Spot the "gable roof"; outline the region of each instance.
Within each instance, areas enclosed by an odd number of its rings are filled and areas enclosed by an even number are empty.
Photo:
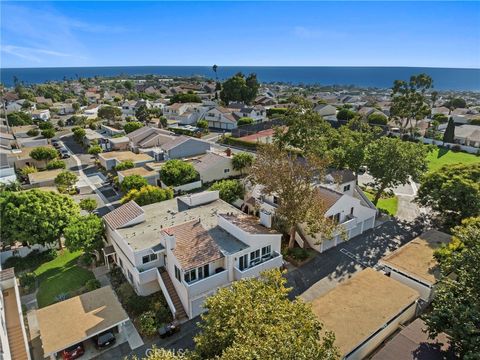
[[[166,151],[170,150],[174,148],[191,139],[193,138],[186,136],[182,135],[182,136],[177,137],[166,143],[161,146],[162,149]]]
[[[115,209],[103,217],[105,221],[112,229],[116,229],[120,228],[144,214],[143,209],[133,200]]]
[[[343,195],[343,194],[337,192],[323,187],[318,187],[317,190],[317,196],[319,196],[325,205],[327,209],[331,208]]]
[[[164,232],[168,235],[175,236],[175,247],[173,252],[183,270],[187,270],[198,267],[224,257],[219,247],[214,240],[203,226],[199,220],[194,220],[165,229]]]

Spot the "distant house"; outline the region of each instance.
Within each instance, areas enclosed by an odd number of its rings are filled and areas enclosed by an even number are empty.
[[[136,151],[139,149],[144,149],[156,147],[159,147],[175,139],[175,137],[171,131],[165,130],[148,126],[144,126],[126,135],[130,141],[129,146],[132,151]]]
[[[212,128],[230,130],[237,128],[237,121],[238,117],[235,117],[233,113],[233,109],[226,108],[219,106],[215,106],[217,107],[212,108],[205,113],[204,118],[208,123],[208,127]]]
[[[240,171],[233,169],[232,157],[224,153],[208,152],[207,154],[197,159],[191,161],[194,167],[198,172],[203,183],[209,183],[211,182],[229,178],[235,176],[240,175]]]
[[[242,117],[247,117],[251,118],[256,122],[261,122],[265,120],[266,120],[266,110],[263,106],[259,105],[254,105],[256,106],[250,107],[246,106],[234,111],[233,114],[235,116],[237,120],[241,118]]]
[[[448,116],[450,113],[450,109],[449,109],[446,107],[435,107],[431,109],[432,115],[441,114]]]
[[[154,161],[152,157],[146,154],[136,154],[130,151],[114,151],[112,152],[108,152],[99,154],[98,157],[100,165],[104,167],[106,170],[110,170],[114,168],[114,167],[122,162],[127,161],[132,161],[135,167],[144,166],[146,163]]]
[[[433,299],[436,284],[440,277],[440,272],[439,265],[434,257],[434,252],[442,246],[448,244],[451,240],[451,236],[445,233],[435,230],[429,230],[381,259],[378,264],[384,267],[384,271],[388,273],[391,278],[401,282],[417,291],[424,302],[429,302]]]
[[[35,97],[35,101],[38,105],[39,104],[50,106],[54,104],[53,103],[52,99],[43,97],[44,96],[38,96],[40,97]]]
[[[89,118],[96,118],[98,115],[98,110],[100,109],[100,105],[98,104],[92,104],[88,106],[83,110],[83,114]]]
[[[22,147],[24,148],[11,150],[9,157],[9,163],[13,164],[17,170],[25,167],[26,166],[34,166],[38,168],[42,168],[46,165],[45,161],[41,161],[35,160],[30,156],[30,152],[37,147]],[[53,148],[51,145],[46,145],[46,147]]]
[[[328,331],[332,331],[335,335],[335,344],[339,349],[342,359],[355,360],[366,359],[382,342],[415,316],[419,296],[418,292],[403,284],[386,276],[382,273],[370,268],[366,268],[347,279],[323,295],[315,298],[311,302],[313,312],[324,326],[321,331],[321,337]]]
[[[337,111],[336,107],[328,104],[319,104],[314,107],[314,111],[316,111],[319,115],[324,116],[332,116],[336,115],[336,111]]]
[[[133,175],[137,175],[140,176],[146,180],[147,180],[148,184],[153,185],[159,185],[160,175],[158,171],[156,171],[150,170],[144,167],[137,167],[135,168],[129,169],[121,171],[118,172],[118,180],[120,184],[122,183],[125,177]]]
[[[480,148],[480,126],[476,125],[461,125],[455,127],[455,132],[454,139],[456,143],[463,145]]]
[[[61,103],[54,103],[52,108],[56,110],[59,115],[66,115],[75,113],[75,111],[73,108],[73,104],[71,103],[63,103],[59,102]]]
[[[135,116],[135,107],[137,103],[135,100],[126,100],[121,104],[121,108],[122,114],[124,117],[129,116]]]
[[[28,174],[28,178],[29,184],[33,186],[34,187],[43,187],[54,186],[55,184],[55,178],[64,170],[62,169],[54,169],[56,170],[52,170],[42,171],[34,173]]]
[[[165,106],[163,110],[163,114],[168,120],[172,120],[177,122],[181,124],[188,125],[194,124],[201,119],[206,109],[199,103],[176,103],[174,104]]]
[[[33,110],[31,113],[33,119],[41,120],[44,121],[48,121],[50,118],[50,110],[46,109],[44,110]]]
[[[164,160],[186,158],[206,153],[211,148],[210,143],[199,139],[187,136],[179,136],[168,142],[160,146],[164,153]]]

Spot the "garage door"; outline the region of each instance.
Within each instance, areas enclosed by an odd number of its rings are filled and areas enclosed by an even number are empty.
[[[326,240],[322,242],[322,252],[327,250],[331,248],[336,246],[336,241],[337,237],[334,237],[334,238],[330,240]]]
[[[360,222],[357,226],[350,231],[350,238],[352,238],[361,234],[362,227],[362,223]]]
[[[192,301],[191,304],[192,313],[192,317],[195,317],[199,315],[204,311],[203,306],[204,300],[205,302],[206,297],[205,296],[198,299]]]
[[[375,217],[372,217],[364,221],[364,227],[363,231],[365,231],[374,227],[374,225]]]

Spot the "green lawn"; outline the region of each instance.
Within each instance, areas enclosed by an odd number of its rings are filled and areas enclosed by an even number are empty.
[[[475,155],[462,152],[454,152],[447,149],[440,148],[436,148],[433,152],[429,154],[428,158],[429,164],[429,170],[433,171],[438,169],[444,165],[460,163],[465,164],[480,163],[480,156]]]
[[[67,294],[70,296],[75,296],[77,291],[84,286],[87,281],[95,277],[92,272],[77,265],[78,258],[82,255],[81,251],[71,253],[66,249],[55,258],[55,259],[40,266],[34,271],[40,284],[37,296],[37,300],[39,308],[49,305],[58,301],[56,297],[61,294]]]
[[[398,206],[398,198],[395,196],[392,197],[379,199],[377,206],[378,210],[379,209],[385,210],[389,214],[392,216],[395,216],[397,212]],[[372,202],[374,198],[374,194],[366,191],[364,191],[365,194]]]

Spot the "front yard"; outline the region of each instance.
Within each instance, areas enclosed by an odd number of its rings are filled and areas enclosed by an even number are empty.
[[[393,195],[394,196],[384,197],[382,196],[379,200],[377,206],[376,206],[379,210],[383,210],[389,214],[389,215],[394,216],[396,215],[398,208],[398,200],[397,196]],[[371,192],[365,190],[364,193],[372,202],[375,196],[376,195]]]
[[[462,152],[455,152],[447,149],[441,148],[437,148],[432,152],[428,155],[429,166],[429,170],[432,171],[438,170],[440,168],[444,165],[459,163],[463,164],[467,164],[480,163],[480,156],[475,155]]]
[[[81,267],[77,264],[82,253],[81,251],[75,252],[70,252],[66,250],[59,252],[56,258],[48,262],[44,263],[34,270],[39,286],[37,296],[38,307],[40,308],[54,303],[64,298],[75,296],[81,293],[87,281],[94,279],[94,275],[91,271]]]

